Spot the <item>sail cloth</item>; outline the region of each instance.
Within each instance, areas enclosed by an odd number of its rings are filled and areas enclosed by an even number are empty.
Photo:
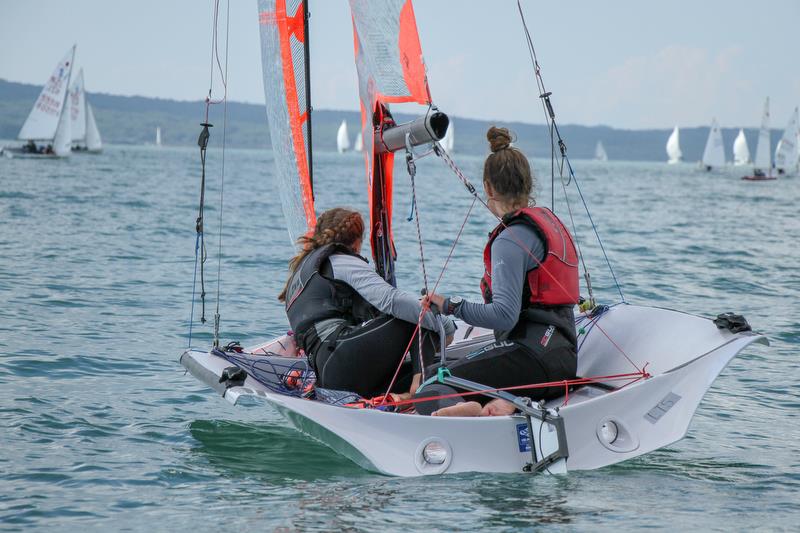
[[[58,127],[67,98],[66,97],[69,85],[75,50],[74,45],[59,63],[45,84],[30,113],[18,134],[18,140],[44,140],[53,141]]]
[[[702,158],[703,165],[710,167],[723,167],[725,164],[725,158],[722,132],[716,119],[712,119],[712,122]]]
[[[772,165],[771,158],[771,144],[769,126],[769,98],[766,99],[762,118],[762,122],[757,143],[754,164],[755,169],[760,170],[771,175],[771,169]]]
[[[73,82],[69,92],[69,96],[72,138],[72,142],[77,143],[84,143],[86,138],[86,105],[84,87],[83,70],[80,69],[78,75]]]
[[[350,0],[354,34],[355,58],[359,81],[359,92],[362,122],[361,127],[366,167],[370,212],[370,240],[377,271],[388,281],[394,283],[394,261],[396,257],[391,230],[393,153],[375,154],[373,128],[389,118],[387,104],[413,102],[426,105],[430,104],[430,96],[414,12],[411,0],[389,0],[378,2],[367,0]]]
[[[304,6],[301,0],[258,0],[262,64],[267,117],[276,169],[276,174],[283,212],[286,219],[290,240],[294,244],[299,237],[306,234],[316,226],[316,220],[310,170],[310,157],[307,124],[309,117],[306,95],[306,66],[304,44],[306,40]]]

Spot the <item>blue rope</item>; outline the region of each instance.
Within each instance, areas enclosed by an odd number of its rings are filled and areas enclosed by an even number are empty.
[[[592,217],[586,201],[580,187],[577,179],[568,157],[564,154],[564,160],[566,161],[570,177],[574,182],[592,227],[594,233],[600,246],[602,252],[608,267],[618,291],[622,302],[627,303],[624,297],[622,290],[609,259],[604,246]]]
[[[198,255],[202,233],[198,233],[196,237],[195,254],[195,260],[192,291],[191,310],[190,314],[189,331],[188,335],[189,339],[188,343],[188,348],[191,349],[192,345],[192,334],[193,318],[194,308],[196,296],[196,281],[197,277]]]

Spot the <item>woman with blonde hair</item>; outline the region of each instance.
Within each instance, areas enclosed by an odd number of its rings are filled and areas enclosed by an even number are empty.
[[[563,393],[563,387],[538,388],[533,385],[574,378],[577,366],[575,325],[573,307],[579,299],[578,262],[577,254],[570,232],[550,209],[536,206],[532,199],[533,177],[528,160],[520,150],[511,146],[512,136],[506,128],[491,127],[487,134],[491,152],[484,164],[483,182],[489,208],[501,221],[491,233],[484,251],[484,273],[480,285],[484,303],[467,302],[459,297],[432,295],[427,299],[448,315],[454,315],[469,324],[494,330],[495,342],[447,366],[452,375],[496,388],[532,385],[530,388],[514,390],[514,394],[539,399],[553,398]],[[452,399],[427,401],[417,405],[417,410],[426,414],[458,416],[509,414],[515,410],[510,403],[500,400],[476,402],[464,402]],[[435,384],[416,393],[419,398],[453,394],[453,388]]]
[[[357,211],[336,207],[321,214],[312,235],[302,237],[297,241],[303,248],[289,263],[289,278],[278,299],[285,302],[287,315],[298,346],[304,350],[317,376],[317,384],[324,388],[352,391],[366,397],[384,394],[416,328],[421,306],[416,297],[394,287],[378,275],[360,255],[364,231],[364,221]],[[438,340],[432,333],[439,331],[441,319],[446,336],[451,337],[455,329],[452,319],[425,313],[421,334],[416,336],[411,352],[412,370],[417,382],[423,365],[432,363]],[[417,341],[421,336],[425,361],[419,362]]]

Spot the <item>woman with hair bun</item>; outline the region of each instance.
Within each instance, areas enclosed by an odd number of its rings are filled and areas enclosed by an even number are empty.
[[[335,207],[321,214],[312,235],[297,239],[303,250],[289,261],[289,278],[278,300],[285,302],[287,315],[298,347],[303,349],[316,373],[319,387],[355,392],[367,398],[385,393],[416,327],[421,308],[418,298],[390,285],[372,269],[360,253],[364,231],[364,221],[357,211]],[[438,339],[433,333],[439,331],[441,319],[447,337],[452,338],[455,328],[452,318],[426,313],[422,322],[423,362],[419,362],[418,335],[411,350],[415,389],[423,365],[432,363]]]
[[[506,128],[491,127],[487,133],[491,151],[484,164],[483,183],[489,208],[502,222],[490,233],[484,252],[484,273],[480,284],[484,303],[469,302],[457,297],[431,295],[427,300],[448,315],[454,315],[469,324],[495,330],[495,342],[448,365],[451,375],[496,388],[551,382],[575,378],[577,364],[575,325],[573,307],[579,299],[578,258],[572,238],[565,226],[550,209],[536,206],[532,198],[533,178],[528,160],[520,150],[511,146],[512,136]],[[463,402],[453,398],[419,403],[416,408],[421,413],[442,416],[468,416],[510,414],[514,411],[513,405],[502,400]],[[563,387],[516,389],[512,393],[537,400],[557,397],[563,393]],[[419,390],[417,397],[438,396],[456,392],[451,388],[438,383]]]

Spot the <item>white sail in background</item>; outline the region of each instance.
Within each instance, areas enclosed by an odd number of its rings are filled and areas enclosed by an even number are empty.
[[[53,141],[65,107],[75,51],[74,45],[58,64],[51,76],[45,84],[30,113],[18,134],[19,140],[40,140]],[[67,140],[71,142],[71,138]]]
[[[356,137],[354,144],[354,151],[359,152],[363,151],[363,139],[362,134],[359,130],[359,132]]]
[[[740,131],[735,140],[733,145],[734,161],[734,165],[739,166],[750,164],[750,153],[746,138],[742,128]]]
[[[797,140],[800,135],[800,126],[798,123],[798,108],[795,109],[779,142],[775,152],[775,165],[779,172],[784,173],[793,173],[796,169],[798,157],[798,149]]]
[[[757,143],[755,159],[753,163],[755,169],[763,172],[768,175],[771,175],[771,145],[769,125],[769,98],[767,98],[765,103],[761,126]]]
[[[337,152],[342,153],[350,149],[350,144],[347,124],[345,119],[343,120],[338,130],[337,135]]]
[[[680,148],[679,135],[679,129],[676,125],[667,142],[666,147],[666,151],[669,158],[668,163],[673,164],[680,162],[682,157],[682,153]]]
[[[83,74],[83,70],[80,69],[77,76],[73,82],[69,91],[70,116],[71,120],[72,142],[78,144],[85,144],[86,134],[86,103]]]
[[[725,164],[725,158],[723,140],[721,130],[715,118],[712,122],[702,158],[702,164],[708,169],[716,167],[723,167]]]
[[[162,144],[161,133],[161,129],[160,127],[156,127],[156,131],[155,144],[157,146],[161,146]]]
[[[604,162],[608,161],[608,156],[604,147],[602,141],[598,140],[595,151],[595,159]]]
[[[454,149],[454,124],[451,118],[444,137],[440,140],[440,144],[444,149],[447,153],[453,153]]]
[[[87,103],[86,106],[86,146],[89,152],[100,152],[102,149],[102,141],[96,123],[91,105]]]

